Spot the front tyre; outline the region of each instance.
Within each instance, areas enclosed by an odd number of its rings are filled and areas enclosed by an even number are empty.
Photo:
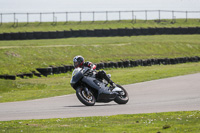
[[[95,104],[96,100],[93,94],[90,90],[88,90],[88,94],[83,88],[79,87],[81,88],[77,88],[76,91],[76,95],[81,103],[82,103],[87,106],[93,106]]]
[[[127,92],[122,86],[118,85],[116,86],[122,89],[122,92],[117,92],[119,93],[117,97],[116,97],[114,101],[119,104],[125,104],[129,101],[129,97]]]

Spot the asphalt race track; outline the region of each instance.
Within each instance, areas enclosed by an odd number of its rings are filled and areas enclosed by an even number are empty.
[[[16,120],[27,119],[36,119],[59,118],[79,117],[94,116],[101,116],[123,114],[151,113],[156,112],[181,111],[200,110],[200,73],[188,75],[156,80],[139,83],[128,85],[123,85],[128,90],[130,101],[125,105],[119,105],[113,102],[107,103],[96,103],[95,106],[89,107],[85,106],[78,101],[75,94],[41,99],[26,101],[18,102],[0,103],[0,121]]]

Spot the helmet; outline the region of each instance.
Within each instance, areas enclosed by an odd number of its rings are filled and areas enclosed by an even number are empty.
[[[80,56],[76,56],[73,58],[74,66],[75,68],[80,67],[82,66],[84,62],[84,58],[83,57],[79,55]]]

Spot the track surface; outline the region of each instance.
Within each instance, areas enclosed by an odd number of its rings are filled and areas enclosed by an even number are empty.
[[[122,114],[150,113],[157,112],[179,111],[200,110],[200,73],[188,75],[169,78],[139,83],[128,85],[123,85],[128,90],[130,101],[125,105],[119,105],[113,102],[107,103],[96,103],[96,105],[92,107],[87,107],[81,104],[78,100],[74,94],[49,98],[40,99],[28,101],[16,102],[4,103],[0,103],[0,121],[14,120],[29,119],[35,119],[58,118],[78,117],[95,116],[100,116]]]

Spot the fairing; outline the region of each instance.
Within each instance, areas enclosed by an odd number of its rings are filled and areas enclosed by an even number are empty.
[[[98,102],[109,102],[113,100],[114,100],[117,95],[117,93],[114,93],[108,90],[110,89],[102,82],[93,77],[89,76],[84,76],[85,72],[87,72],[88,68],[83,69],[79,68],[77,68],[73,71],[72,76],[72,78],[70,82],[71,86],[75,89],[76,89],[76,84],[77,86],[79,82],[80,82],[84,84],[89,88],[97,91],[98,92],[97,101]]]

